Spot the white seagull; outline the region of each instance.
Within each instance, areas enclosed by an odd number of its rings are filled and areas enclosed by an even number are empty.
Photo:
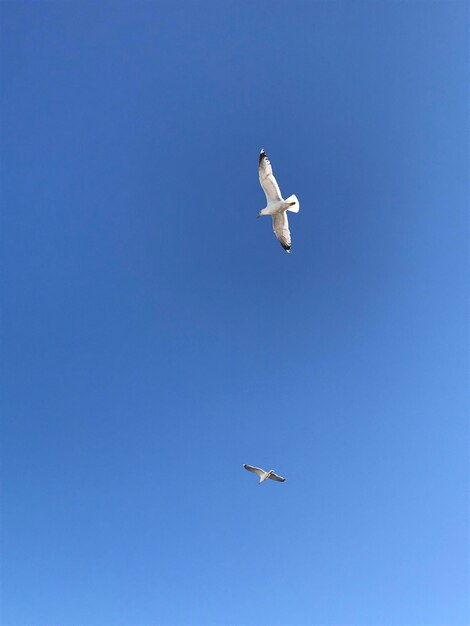
[[[244,468],[251,472],[256,473],[260,477],[259,484],[263,483],[267,478],[280,482],[284,482],[287,480],[282,477],[277,475],[273,470],[267,472],[260,468],[255,467],[245,464],[244,463]]]
[[[291,252],[291,238],[286,211],[288,210],[295,213],[299,213],[299,201],[295,195],[291,195],[285,200],[282,198],[278,184],[273,174],[271,164],[263,148],[259,157],[259,177],[260,183],[265,193],[267,201],[267,207],[261,210],[257,217],[268,215],[272,215],[273,229],[275,234],[284,249],[289,253]]]

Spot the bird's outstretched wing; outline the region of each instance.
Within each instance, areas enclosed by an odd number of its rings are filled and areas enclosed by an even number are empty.
[[[260,468],[255,467],[245,464],[244,464],[244,468],[251,472],[255,473],[259,476],[261,477],[266,473]]]
[[[287,480],[284,478],[279,476],[273,472],[273,473],[270,474],[269,478],[276,481],[280,482],[284,482]]]
[[[285,211],[283,211],[272,216],[273,218],[273,229],[276,236],[279,241],[284,249],[289,253],[291,252],[291,236],[289,228],[287,215]]]
[[[282,200],[282,198],[278,184],[273,174],[271,164],[264,151],[265,150],[261,150],[259,158],[259,177],[260,183],[265,193],[268,203]]]

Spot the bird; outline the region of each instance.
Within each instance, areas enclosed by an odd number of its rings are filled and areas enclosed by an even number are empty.
[[[260,477],[259,484],[263,483],[267,478],[280,482],[284,482],[287,480],[282,477],[277,475],[272,469],[267,472],[262,469],[246,464],[242,466],[249,471],[255,473]]]
[[[291,237],[286,210],[298,213],[300,208],[299,201],[295,195],[291,195],[285,200],[283,199],[277,182],[273,174],[272,167],[270,162],[263,148],[259,156],[259,179],[267,200],[267,206],[259,212],[257,218],[267,215],[272,215],[273,230],[276,236],[282,246],[287,253],[291,253]]]

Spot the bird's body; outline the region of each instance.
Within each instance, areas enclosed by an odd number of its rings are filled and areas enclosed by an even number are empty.
[[[284,249],[290,254],[291,248],[291,238],[286,210],[297,213],[299,210],[299,202],[296,196],[292,195],[288,198],[284,200],[282,196],[276,180],[273,174],[270,162],[266,155],[265,151],[261,150],[259,158],[259,177],[260,183],[265,193],[267,201],[267,206],[259,212],[258,217],[272,215],[273,229],[275,234]]]
[[[273,216],[279,213],[283,212],[289,208],[290,203],[282,200],[280,201],[267,203],[269,205],[260,212],[260,216],[270,215]]]
[[[260,477],[259,484],[263,483],[265,480],[269,479],[274,480],[278,482],[285,482],[286,479],[282,477],[277,475],[273,470],[266,471],[256,467],[244,464],[244,468],[251,472],[256,473]]]

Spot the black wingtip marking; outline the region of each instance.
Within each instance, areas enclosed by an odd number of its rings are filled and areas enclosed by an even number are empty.
[[[282,246],[287,253],[290,253],[291,251],[291,246],[289,245],[285,245],[281,243]]]
[[[259,156],[259,162],[260,164],[263,158],[267,158],[264,149],[262,149]]]

